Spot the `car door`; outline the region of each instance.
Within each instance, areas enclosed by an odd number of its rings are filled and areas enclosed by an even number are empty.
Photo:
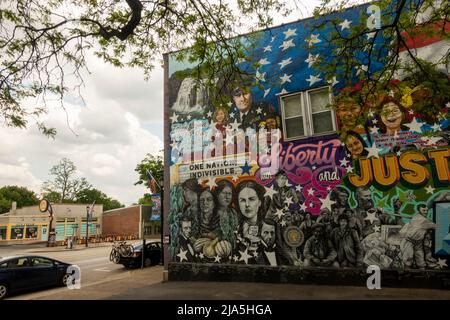
[[[57,268],[52,259],[41,257],[31,257],[31,262],[33,282],[35,287],[40,287],[51,286],[57,284],[57,272],[58,274]]]
[[[11,283],[11,287],[15,290],[20,290],[34,288],[33,274],[31,270],[30,261],[28,257],[21,257],[13,259],[8,261],[8,269],[12,271],[13,275],[13,279]]]

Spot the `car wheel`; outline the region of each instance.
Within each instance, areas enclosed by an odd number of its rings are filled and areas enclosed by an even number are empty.
[[[151,266],[152,264],[152,262],[150,258],[146,258],[144,262],[144,266],[147,267]]]
[[[113,263],[117,264],[121,261],[120,260],[121,257],[119,252],[115,251],[114,253],[111,253],[111,260]]]
[[[61,278],[60,285],[63,286],[67,286],[68,278],[69,280],[70,275],[71,274],[67,273]]]
[[[8,293],[8,288],[6,284],[4,284],[0,283],[0,300],[6,297]]]

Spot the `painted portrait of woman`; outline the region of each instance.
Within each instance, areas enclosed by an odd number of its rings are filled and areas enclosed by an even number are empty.
[[[352,159],[355,159],[368,155],[368,151],[365,149],[367,145],[361,136],[361,135],[354,131],[350,130],[346,132],[346,134],[344,142],[347,153],[351,155]]]
[[[215,123],[216,129],[220,130],[223,133],[225,130],[229,122],[229,115],[227,110],[223,107],[217,107],[213,115],[213,120]]]
[[[380,133],[386,133],[390,135],[394,135],[399,133],[399,132],[408,130],[408,127],[404,126],[403,124],[405,120],[405,111],[403,107],[392,97],[388,96],[383,101],[381,105],[379,116],[381,121],[379,122],[380,128]]]
[[[226,180],[221,180],[218,184],[217,188],[215,190],[215,196],[217,200],[217,213],[219,217],[220,232],[219,237],[221,240],[225,240],[229,242],[234,249],[236,242],[236,233],[238,229],[238,218],[237,213],[233,206],[236,196],[234,187],[232,183]]]
[[[220,225],[219,224],[219,217],[217,213],[216,206],[217,202],[215,196],[209,188],[206,188],[199,193],[198,199],[200,211],[200,237],[214,239],[218,237]]]

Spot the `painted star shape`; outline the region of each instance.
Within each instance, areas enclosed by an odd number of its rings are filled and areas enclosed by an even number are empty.
[[[235,113],[233,112],[232,112],[229,114],[230,118],[234,118],[235,117]]]
[[[374,127],[370,127],[370,130],[371,134],[378,134],[379,132],[379,128],[375,126]]]
[[[413,110],[409,110],[408,112],[410,115],[414,115],[414,111]]]
[[[449,101],[446,105],[446,108],[450,109],[450,103]]]
[[[227,135],[226,136],[226,140],[225,138],[226,142],[225,141],[226,145],[234,144],[234,137],[236,136],[229,134]]]
[[[285,203],[288,207],[292,204],[294,203],[292,199],[292,197],[287,197],[285,201]]]
[[[239,130],[239,126],[242,125],[236,121],[238,120],[236,118],[233,123],[230,124],[232,132],[233,131],[235,131]]]
[[[284,68],[286,66],[292,63],[292,61],[293,63],[292,58],[290,58],[282,60],[280,63],[278,63],[280,66],[280,70]]]
[[[431,137],[427,140],[429,141],[425,144],[428,145],[434,145],[443,138],[441,137]]]
[[[435,189],[436,188],[433,188],[430,184],[429,186],[425,188],[427,194],[433,194]]]
[[[198,184],[201,185],[203,184],[204,178],[201,177],[197,179]]]
[[[265,76],[266,76],[266,72],[262,73],[259,72],[259,70],[257,70],[255,77],[256,80],[260,82],[264,82],[266,81]]]
[[[315,170],[316,170],[317,167],[316,166],[312,166],[312,169]]]
[[[284,94],[290,93],[285,89],[283,88],[280,92],[281,95]]]
[[[415,117],[414,117],[412,122],[410,123],[405,124],[408,128],[409,126],[410,131],[415,132],[421,133],[423,131],[421,130],[422,124],[418,122],[417,121]]]
[[[377,119],[373,119],[372,122],[373,124],[377,124],[378,122],[378,120]]]
[[[262,110],[259,106],[256,110],[257,114],[261,114],[262,112]]]
[[[374,232],[380,232],[381,228],[380,226],[376,225],[374,227]]]
[[[349,163],[349,162],[345,157],[343,160],[339,160],[340,164],[340,166],[344,167],[348,165]]]
[[[204,259],[204,254],[202,253],[200,253],[199,256],[200,259]]]
[[[253,254],[252,254],[255,259],[258,258],[259,255],[257,251],[254,251]]]
[[[274,186],[272,185],[270,188],[266,187],[265,188],[266,192],[265,192],[264,196],[268,196],[271,199],[273,199],[273,195],[278,193],[278,191],[274,190]]]
[[[240,166],[240,167],[242,170],[242,174],[248,173],[246,174],[251,175],[251,172],[252,166],[251,166],[247,164],[249,163],[245,162],[244,166]]]
[[[283,84],[287,82],[291,82],[292,73],[291,75],[284,74],[281,78],[280,76],[281,84]]]
[[[316,76],[312,75],[310,75],[309,79],[307,79],[305,80],[309,82],[309,86],[311,86],[316,83],[321,81],[322,79],[320,78],[320,74]]]
[[[312,203],[310,203],[309,207],[312,208],[314,207],[314,204]]]
[[[437,262],[439,266],[440,269],[441,267],[441,269],[445,267],[449,267],[448,266],[445,259],[442,259],[438,258],[438,262]]]
[[[349,165],[346,169],[348,173],[353,173],[354,168],[350,165]]]
[[[227,104],[228,107],[231,108],[233,104],[230,100]]]
[[[221,259],[222,258],[218,255],[217,255],[213,258],[215,259],[214,262],[217,263],[215,262],[219,263]]]
[[[180,258],[180,262],[184,262],[182,261],[185,260],[187,261],[188,260],[186,256],[186,255],[188,251],[189,250],[185,250],[185,251],[180,248],[180,252],[177,254],[177,258],[178,257]]]
[[[176,141],[172,142],[170,145],[173,149],[177,149],[179,147],[179,143]]]
[[[307,59],[304,61],[308,63],[308,67],[312,67],[313,64],[318,61],[320,55],[318,54],[314,55],[313,56],[310,52],[309,55]]]
[[[302,190],[302,186],[301,185],[297,185],[295,188],[297,192],[301,192]]]
[[[271,52],[272,50],[272,46],[269,45],[263,48],[263,52]]]
[[[314,194],[314,189],[312,188],[310,188],[307,192],[309,196],[313,196]]]
[[[336,76],[333,77],[333,78],[327,81],[328,84],[332,86],[334,86],[340,82],[336,79]]]
[[[330,193],[328,193],[325,199],[319,199],[321,203],[321,209],[325,209],[326,208],[331,211],[331,206],[336,203],[336,201],[330,200]]]
[[[268,95],[271,90],[271,88],[270,88],[264,91],[264,98]]]
[[[215,181],[217,179],[214,177],[209,177],[208,180],[207,184],[209,187],[211,191],[214,188],[212,187],[217,187],[217,185]]]
[[[442,130],[440,125],[437,123],[435,123],[432,127],[433,130],[436,131],[441,131]]]
[[[373,156],[377,158],[379,158],[379,151],[380,151],[376,146],[374,143],[369,149],[369,147],[365,147],[365,149],[369,152],[367,156],[367,158],[371,158],[369,157]]]
[[[302,211],[306,211],[307,207],[308,208],[303,202],[300,206],[300,208]]]
[[[293,41],[293,39],[292,39],[288,41],[284,41],[280,47],[278,48],[282,48],[282,51],[284,51],[292,47],[295,47],[295,45]]]
[[[350,21],[346,19],[338,25],[341,27],[341,31],[343,31],[345,29],[349,29],[350,27],[351,21]]]
[[[173,123],[178,122],[178,120],[179,114],[178,116],[175,112],[170,118],[172,122]]]
[[[235,262],[239,261],[239,258],[236,254],[235,256],[234,254],[233,259]]]
[[[232,177],[232,181],[233,181],[235,182],[239,179],[237,175],[233,175]]]
[[[248,265],[248,259],[252,257],[248,254],[248,250],[246,247],[245,251],[240,251],[239,249],[240,257],[239,261],[244,261],[246,265],[247,263]]]
[[[284,213],[282,209],[277,209],[274,215],[277,216],[278,220],[281,220],[284,215]]]
[[[374,113],[372,110],[369,110],[368,115],[369,117],[373,118],[375,114]]]
[[[363,220],[369,220],[371,225],[372,223],[373,225],[374,221],[378,220],[376,216],[376,212],[370,212],[372,213],[367,213],[367,217]]]
[[[401,151],[399,151],[396,153],[399,158],[401,155]]]
[[[281,226],[284,227],[286,226],[286,221],[284,220],[283,219],[280,223]]]
[[[260,59],[258,62],[258,64],[262,66],[270,64],[270,63],[265,57],[264,59]]]
[[[311,46],[314,44],[320,43],[322,41],[319,38],[319,34],[311,34],[310,38],[305,40],[307,43],[308,41],[308,45]]]
[[[212,117],[212,112],[210,111],[208,112],[207,113],[207,117],[210,118]]]
[[[191,120],[191,118],[192,118],[190,114],[186,117],[188,119],[186,120]]]
[[[285,40],[286,39],[290,37],[298,35],[296,33],[296,29],[291,29],[289,28],[288,30],[283,32],[285,36]]]

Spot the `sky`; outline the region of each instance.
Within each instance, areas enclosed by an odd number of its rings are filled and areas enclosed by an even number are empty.
[[[81,92],[85,102],[81,100],[76,92],[70,93],[65,99],[67,114],[57,105],[51,107],[48,115],[44,117],[48,125],[55,127],[58,131],[55,140],[42,135],[32,123],[25,129],[8,128],[0,125],[0,136],[2,140],[0,151],[0,187],[6,185],[17,185],[27,187],[40,195],[42,183],[49,178],[49,169],[64,157],[71,159],[78,168],[78,176],[84,177],[96,188],[127,205],[135,203],[147,191],[144,185],[133,186],[139,178],[134,169],[147,153],[158,154],[163,148],[163,71],[161,67],[156,67],[149,81],[144,81],[143,73],[139,69],[115,68],[92,56],[88,63],[91,74],[84,76],[85,85]],[[275,25],[285,23],[306,17],[320,1],[314,0],[307,3],[301,10],[302,14],[294,12],[289,18],[275,19]]]

